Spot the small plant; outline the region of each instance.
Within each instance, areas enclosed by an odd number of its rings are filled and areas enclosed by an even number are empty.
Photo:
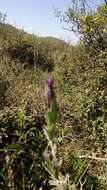
[[[47,170],[50,175],[50,178],[49,183],[51,187],[52,185],[52,189],[65,190],[77,189],[76,188],[75,184],[74,184],[71,185],[69,178],[69,174],[66,174],[65,176],[61,174],[62,159],[57,158],[57,148],[55,142],[56,125],[57,111],[57,107],[56,98],[54,90],[54,79],[50,77],[46,82],[45,93],[45,98],[47,102],[48,108],[46,116],[46,120],[47,124],[46,128],[44,130],[45,137],[47,138],[48,143],[46,148],[44,152],[45,163],[44,166],[46,170]]]

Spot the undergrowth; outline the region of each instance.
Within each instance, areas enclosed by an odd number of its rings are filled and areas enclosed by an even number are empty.
[[[107,48],[100,50],[96,43],[96,51],[94,51],[81,41],[77,45],[72,46],[60,40],[48,38],[45,39],[34,36],[18,30],[11,26],[1,23],[0,26],[0,108],[0,189],[7,190],[46,190],[56,188],[56,189],[61,188],[65,185],[64,189],[92,190],[107,190],[107,103]],[[53,132],[53,128],[47,128],[47,121],[45,117],[47,106],[45,105],[44,92],[44,86],[46,79],[52,75],[55,80],[55,94],[57,102],[57,119],[54,124],[55,126],[55,132],[54,136],[49,136],[49,131]],[[54,161],[53,159],[53,155],[48,155],[53,150],[49,143],[55,147]],[[51,174],[54,170],[57,174],[57,179]],[[50,163],[50,169],[48,167]]]

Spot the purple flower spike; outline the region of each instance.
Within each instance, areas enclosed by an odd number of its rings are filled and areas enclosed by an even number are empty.
[[[49,88],[53,88],[54,83],[54,79],[51,77],[50,76],[46,82],[46,84],[47,84]]]
[[[53,86],[54,84],[54,79],[51,77],[49,77],[47,81],[46,79],[45,92],[45,99],[47,103],[47,104],[49,108],[54,94]]]

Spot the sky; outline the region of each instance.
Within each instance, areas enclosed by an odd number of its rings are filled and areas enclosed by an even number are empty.
[[[0,12],[1,12],[7,15],[7,22],[19,28],[21,28],[30,33],[34,33],[35,35],[42,36],[51,36],[63,39],[67,41],[71,41],[71,43],[75,43],[76,42],[78,38],[72,33],[64,29],[65,25],[64,23],[60,23],[59,19],[55,17],[54,10],[54,9],[58,9],[62,11],[62,12],[66,11],[69,6],[70,6],[71,0],[0,0]],[[94,5],[92,6],[95,6],[96,2],[101,0],[92,0],[92,2],[94,1]]]

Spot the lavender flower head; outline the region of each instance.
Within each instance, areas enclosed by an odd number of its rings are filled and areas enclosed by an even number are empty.
[[[45,90],[45,99],[48,106],[49,108],[51,103],[51,102],[54,95],[54,90],[53,89],[54,83],[54,79],[51,77],[49,77],[47,81],[46,79]]]
[[[53,88],[54,83],[54,79],[51,77],[49,77],[47,81],[46,79],[46,84],[47,84],[49,88]]]

